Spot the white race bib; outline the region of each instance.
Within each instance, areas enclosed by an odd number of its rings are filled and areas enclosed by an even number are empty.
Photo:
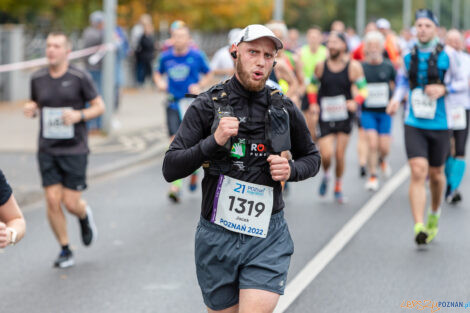
[[[344,95],[340,95],[332,97],[321,97],[321,115],[322,121],[329,122],[348,120],[348,114],[346,102],[346,99]]]
[[[382,83],[369,83],[367,84],[368,94],[366,101],[366,106],[369,108],[385,108],[387,105],[389,101],[389,84],[384,82]]]
[[[450,109],[450,112],[452,120],[452,128],[455,130],[462,130],[466,129],[467,125],[466,112],[464,107],[460,106],[461,107],[454,107]]]
[[[257,237],[265,238],[268,232],[273,205],[273,187],[250,183],[243,181],[224,175],[220,175],[215,197],[211,221],[215,224],[219,225],[231,231]]]
[[[74,125],[65,125],[63,121],[63,111],[68,109],[72,110],[74,108],[70,107],[53,108],[51,107],[42,107],[43,138],[50,139],[70,139],[74,137]]]
[[[432,100],[425,94],[423,89],[417,88],[412,91],[411,96],[411,105],[413,109],[414,116],[418,118],[427,119],[434,119],[436,111],[437,105],[437,100]]]
[[[179,100],[178,103],[180,115],[181,120],[183,120],[185,114],[188,109],[192,103],[194,99],[190,98],[183,98]]]

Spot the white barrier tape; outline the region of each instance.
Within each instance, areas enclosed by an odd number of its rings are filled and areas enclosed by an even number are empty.
[[[89,63],[93,65],[99,62],[103,58],[107,51],[111,51],[116,49],[115,44],[109,43],[86,48],[81,50],[73,51],[69,54],[69,60],[77,59],[91,55],[90,59],[97,62],[93,63],[89,60]],[[22,70],[35,67],[47,65],[48,63],[47,58],[40,58],[31,60],[8,64],[0,65],[0,73],[18,70]]]

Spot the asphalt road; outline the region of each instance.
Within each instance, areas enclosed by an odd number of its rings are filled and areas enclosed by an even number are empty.
[[[29,312],[127,312],[204,313],[205,309],[195,275],[194,256],[194,234],[200,212],[200,190],[193,194],[189,192],[185,181],[182,204],[172,205],[166,198],[167,185],[161,175],[161,158],[103,178],[92,180],[85,196],[92,206],[99,231],[98,241],[88,249],[80,244],[78,221],[68,215],[70,240],[75,254],[76,266],[65,270],[53,269],[52,264],[59,251],[59,247],[50,231],[42,202],[24,207],[27,224],[27,235],[21,243],[0,253],[0,312],[18,313]],[[407,180],[392,193],[389,198],[290,305],[285,312],[293,313],[316,312],[414,312],[417,308],[401,308],[403,301],[421,300],[470,302],[470,272],[468,268],[470,257],[470,211],[467,196],[459,207],[443,206],[440,232],[434,242],[424,249],[418,249],[413,241],[413,224],[407,198]],[[292,184],[286,202],[286,217],[296,247],[288,278],[288,285],[306,265],[363,206],[373,194],[364,190],[364,181],[359,178],[354,137],[348,149],[346,174],[343,185],[350,202],[344,206],[332,202],[331,188],[327,198],[321,200],[317,195],[321,176],[300,183]],[[391,162],[394,173],[406,163],[401,128],[398,118],[395,123]],[[468,174],[460,189],[470,190]],[[440,312],[461,312],[466,310],[441,308]]]

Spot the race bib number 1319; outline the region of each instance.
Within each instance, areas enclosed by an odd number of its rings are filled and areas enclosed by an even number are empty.
[[[273,188],[268,186],[260,185],[246,182],[224,175],[220,175],[215,197],[211,221],[215,224],[219,225],[231,231],[258,237],[265,238],[268,232],[271,215],[273,207]]]

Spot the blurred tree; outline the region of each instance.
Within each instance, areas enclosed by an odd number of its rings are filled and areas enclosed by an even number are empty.
[[[273,0],[118,0],[118,24],[125,27],[130,27],[136,23],[140,16],[144,13],[151,14],[157,29],[162,21],[168,24],[177,18],[186,21],[191,28],[210,31],[225,30],[235,27],[242,27],[252,23],[265,23],[271,19],[273,7]],[[0,10],[3,16],[8,16],[8,21],[17,21],[29,25],[31,29],[46,29],[59,28],[69,32],[84,29],[88,24],[89,14],[95,10],[101,9],[103,0],[0,0]],[[342,20],[349,26],[355,26],[355,14],[356,0],[285,0],[285,19],[288,26],[304,30],[313,25],[321,26],[325,30],[329,29],[331,22],[336,19]],[[399,30],[402,25],[402,0],[367,0],[367,19],[371,20],[384,17],[390,20],[394,29]],[[451,18],[451,1],[441,1],[441,24],[449,27]],[[413,10],[422,7],[432,7],[432,0],[413,0]]]

